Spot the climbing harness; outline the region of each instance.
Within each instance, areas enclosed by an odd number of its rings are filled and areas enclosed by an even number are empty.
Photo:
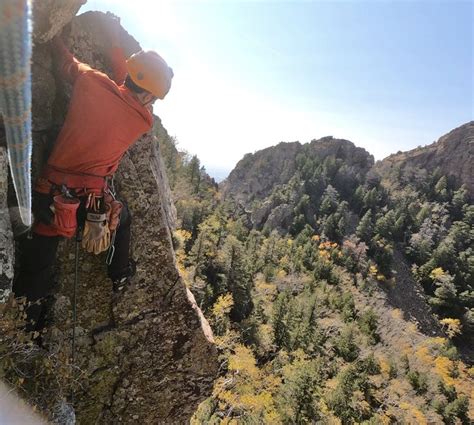
[[[31,125],[31,67],[30,63],[32,50],[31,31],[30,2],[26,0],[0,0],[0,115],[2,115],[6,133],[8,156],[13,181],[19,206],[20,217],[25,225],[30,226],[32,222],[31,211],[31,156],[32,150]]]

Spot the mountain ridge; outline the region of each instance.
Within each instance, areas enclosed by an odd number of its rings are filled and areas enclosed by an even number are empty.
[[[469,166],[472,161],[462,159],[466,154],[474,159],[474,121],[470,121],[451,130],[432,143],[424,146],[391,154],[380,160],[374,161],[373,165],[375,170],[384,172],[387,167],[392,168],[397,165],[401,166],[414,165],[426,168],[430,161],[442,155],[430,168],[441,167],[442,171],[453,176],[466,185],[471,195],[474,195],[474,167]],[[241,168],[246,166],[250,160],[262,155],[277,151],[283,147],[296,146],[302,147],[317,143],[347,142],[357,149],[361,149],[374,158],[367,150],[346,139],[338,139],[331,136],[325,136],[306,143],[296,142],[282,142],[254,152],[245,154],[228,175],[219,185],[223,191],[225,197],[228,192],[235,194],[231,182],[243,177],[243,172]],[[448,150],[453,148],[455,152],[449,155],[447,165],[445,159]],[[455,162],[461,163],[461,167],[454,165]],[[287,147],[284,152],[289,152]],[[241,196],[237,193],[237,199]]]
[[[386,173],[390,168],[398,167],[403,168],[407,166],[414,166],[431,170],[437,167],[439,167],[443,173],[455,177],[460,184],[465,184],[472,197],[474,194],[474,168],[473,163],[474,159],[474,121],[470,121],[450,131],[431,144],[403,152],[392,154],[379,161],[375,165],[375,169],[382,173]]]

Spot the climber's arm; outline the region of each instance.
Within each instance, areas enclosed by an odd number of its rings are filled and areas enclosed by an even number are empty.
[[[60,36],[56,36],[53,40],[54,51],[58,69],[64,79],[68,80],[69,82],[73,83],[80,74],[84,72],[92,71],[93,69],[88,65],[78,61],[68,49]]]
[[[112,74],[113,72],[112,78],[118,85],[122,84],[125,80],[127,74],[126,59],[122,47],[118,46],[113,46],[109,51],[109,57],[110,63],[112,70]]]
[[[112,14],[108,12],[109,17],[104,24],[106,33],[107,33],[109,41],[109,47],[107,54],[112,72],[112,79],[119,85],[123,83],[127,74],[126,59],[123,49],[121,45],[120,34],[121,28],[119,19]]]

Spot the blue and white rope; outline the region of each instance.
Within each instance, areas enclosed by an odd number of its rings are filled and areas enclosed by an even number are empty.
[[[27,226],[31,226],[31,154],[32,150],[31,127],[31,54],[32,50],[31,31],[31,6],[29,0],[0,0],[0,113],[2,114],[6,133],[9,163],[19,205],[21,219]]]

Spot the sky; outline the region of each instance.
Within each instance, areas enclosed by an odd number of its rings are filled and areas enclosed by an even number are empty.
[[[221,181],[244,155],[284,141],[305,143],[328,135],[346,139],[366,149],[379,160],[392,153],[429,144],[454,128],[474,119],[474,1],[399,0],[253,1],[89,0],[80,12],[91,10],[111,11],[120,17],[123,27],[140,42],[142,48],[156,50],[174,70],[173,85],[167,97],[155,104],[154,112],[161,118],[170,135],[176,138],[179,149],[197,155],[210,175]]]

